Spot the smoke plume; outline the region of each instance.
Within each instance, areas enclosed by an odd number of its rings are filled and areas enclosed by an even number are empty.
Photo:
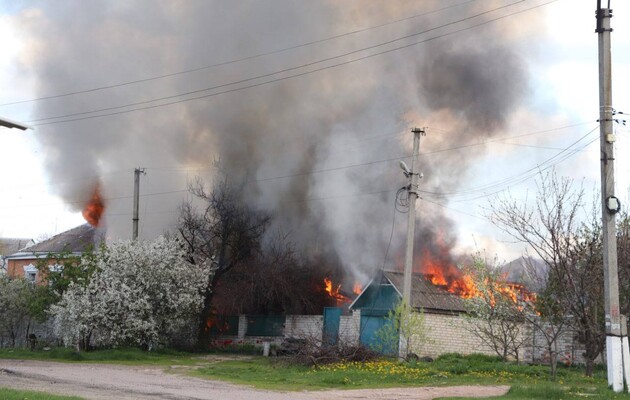
[[[353,276],[363,280],[382,265],[391,234],[395,191],[407,183],[396,165],[411,154],[412,126],[429,126],[421,147],[422,190],[441,193],[456,190],[466,177],[467,167],[482,150],[475,148],[433,153],[437,149],[450,148],[499,134],[521,103],[527,87],[527,71],[507,21],[499,22],[343,65],[337,64],[435,36],[429,33],[320,63],[315,62],[430,29],[498,6],[503,2],[422,1],[236,1],[134,1],[93,3],[77,0],[59,3],[45,2],[22,13],[22,24],[30,34],[29,70],[36,78],[38,96],[56,95],[129,82],[135,83],[36,102],[36,119],[107,109],[109,116],[81,119],[95,114],[78,114],[75,121],[44,124],[63,120],[43,120],[35,132],[45,151],[44,161],[55,191],[75,210],[87,203],[97,182],[107,203],[105,222],[110,237],[130,237],[134,167],[145,167],[148,175],[141,177],[140,238],[154,237],[173,227],[180,202],[188,197],[186,183],[198,176],[210,183],[217,174],[215,160],[234,181],[245,182],[245,197],[255,206],[271,211],[275,217],[272,229],[288,232],[308,254],[340,265]],[[431,246],[438,232],[451,246],[456,240],[452,232],[454,222],[438,207],[422,202],[417,240],[421,247]],[[403,246],[406,219],[396,216],[390,254]],[[402,21],[320,42],[316,41],[396,20]],[[435,32],[441,34],[456,29],[448,25]],[[170,105],[129,112],[139,107],[164,105]],[[171,95],[195,92],[178,98]],[[448,6],[452,8],[425,14]]]

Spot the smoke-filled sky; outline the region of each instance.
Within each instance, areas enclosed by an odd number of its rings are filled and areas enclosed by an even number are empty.
[[[180,203],[188,198],[187,183],[201,176],[209,185],[221,170],[234,182],[244,183],[246,200],[274,215],[272,230],[290,234],[309,253],[330,258],[360,277],[381,266],[389,247],[388,264],[396,264],[404,241],[406,214],[394,213],[394,193],[407,182],[398,167],[399,159],[410,163],[412,126],[427,127],[421,143],[422,200],[418,202],[418,244],[449,243],[458,255],[480,250],[508,261],[524,250],[490,224],[484,210],[493,194],[508,190],[518,199],[531,192],[537,168],[555,165],[560,174],[586,180],[587,187],[597,187],[599,174],[598,135],[597,36],[594,32],[595,0],[570,0],[324,1],[276,0],[268,1],[23,1],[0,0],[0,35],[4,47],[0,68],[0,116],[31,123],[36,129],[24,133],[0,128],[2,191],[0,198],[0,236],[36,237],[60,232],[84,222],[79,211],[99,184],[107,206],[104,223],[110,238],[130,237],[134,167],[147,169],[141,178],[140,238],[151,238],[173,228]],[[630,57],[630,5],[612,0],[614,107],[629,111]],[[630,165],[622,156],[630,143],[628,128],[618,125],[618,197],[626,198]]]

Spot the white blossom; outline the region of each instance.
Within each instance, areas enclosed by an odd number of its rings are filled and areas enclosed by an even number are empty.
[[[103,346],[138,345],[148,348],[163,343],[186,324],[192,324],[202,305],[202,295],[210,275],[209,267],[202,265],[193,265],[186,261],[184,253],[178,243],[162,238],[149,242],[115,242],[97,254],[97,271],[86,286],[71,285],[64,294],[62,299],[52,310],[55,320],[55,329],[66,345],[77,345],[86,346],[90,343]]]

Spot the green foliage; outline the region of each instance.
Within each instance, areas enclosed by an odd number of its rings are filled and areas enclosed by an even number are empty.
[[[0,343],[6,343],[11,346],[15,346],[21,338],[23,338],[27,327],[30,321],[29,307],[34,289],[32,283],[26,280],[10,278],[2,274],[0,277]]]
[[[29,315],[39,322],[44,322],[49,318],[48,311],[50,305],[54,304],[59,300],[59,296],[48,286],[36,286],[30,294],[28,305]]]
[[[401,336],[406,344],[406,355],[416,352],[420,352],[421,346],[429,341],[423,309],[417,312],[411,310],[400,301],[393,309],[389,311],[386,318],[386,322],[380,329],[375,332],[376,340],[372,347],[377,351],[383,354],[391,354],[393,349],[397,349]]]
[[[150,352],[146,352],[136,348],[128,348],[110,349],[87,352],[78,352],[73,349],[62,347],[55,347],[46,351],[41,350],[33,351],[22,349],[0,349],[0,359],[24,359],[73,362],[92,362],[111,363],[134,364],[156,364],[160,365],[169,364],[189,364],[197,355],[166,349],[160,349]]]
[[[4,400],[79,400],[83,399],[79,397],[54,395],[42,392],[30,391],[7,389],[9,388],[0,388],[0,398]]]
[[[92,246],[86,250],[79,256],[70,252],[66,251],[59,253],[51,253],[45,258],[39,259],[36,266],[45,278],[49,286],[56,296],[57,301],[68,288],[71,284],[85,286],[88,284],[92,275],[97,269],[98,254],[102,257],[107,255],[107,248],[103,242],[99,248],[97,253]]]

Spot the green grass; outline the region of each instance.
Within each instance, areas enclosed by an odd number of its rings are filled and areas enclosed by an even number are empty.
[[[148,352],[137,349],[113,349],[84,352],[86,351],[78,352],[69,348],[57,347],[47,351],[40,350],[36,351],[32,351],[24,349],[0,349],[0,359],[15,359],[38,360],[68,362],[83,362],[106,363],[137,365],[180,365],[194,364],[196,355],[189,353],[180,352],[171,350],[160,350]]]
[[[29,391],[25,391],[2,388],[0,388],[0,399],[7,400],[81,400],[82,398],[78,397],[74,397],[62,396],[54,395],[41,392]]]
[[[629,394],[616,394],[604,385],[596,385],[576,386],[548,383],[539,383],[535,385],[525,385],[517,384],[513,385],[507,395],[499,397],[488,397],[487,400],[541,400],[545,399],[554,400],[587,399],[598,399],[607,400],[626,399],[630,398]],[[470,398],[451,397],[440,399],[443,400],[466,400]]]
[[[318,390],[332,388],[345,388],[349,389],[423,386],[482,385],[507,385],[512,387],[508,395],[498,398],[515,400],[528,399],[573,399],[578,398],[601,399],[630,399],[630,394],[615,394],[607,387],[605,370],[598,370],[593,378],[585,378],[581,369],[560,367],[556,382],[550,382],[548,366],[532,366],[504,363],[495,358],[481,355],[463,356],[451,354],[439,358],[433,362],[400,363],[394,360],[381,360],[363,363],[343,363],[313,368],[286,365],[270,359],[256,358],[249,360],[224,361],[197,369],[194,373],[208,378],[226,380],[265,389],[298,390]]]
[[[559,367],[556,382],[549,381],[549,368],[545,366],[517,365],[513,363],[504,363],[495,357],[480,355],[463,356],[455,354],[446,354],[431,362],[400,363],[395,360],[385,359],[362,363],[342,363],[313,367],[290,365],[278,359],[227,354],[204,355],[169,351],[144,352],[132,349],[108,350],[76,353],[71,350],[58,348],[50,351],[0,350],[0,358],[8,358],[50,360],[70,362],[91,362],[142,365],[178,366],[173,372],[233,382],[270,390],[322,390],[332,388],[344,388],[349,389],[425,386],[478,385],[507,385],[512,388],[507,395],[499,398],[511,400],[538,399],[630,399],[629,394],[616,394],[607,388],[606,373],[603,368],[597,369],[593,377],[585,377],[581,368]]]

